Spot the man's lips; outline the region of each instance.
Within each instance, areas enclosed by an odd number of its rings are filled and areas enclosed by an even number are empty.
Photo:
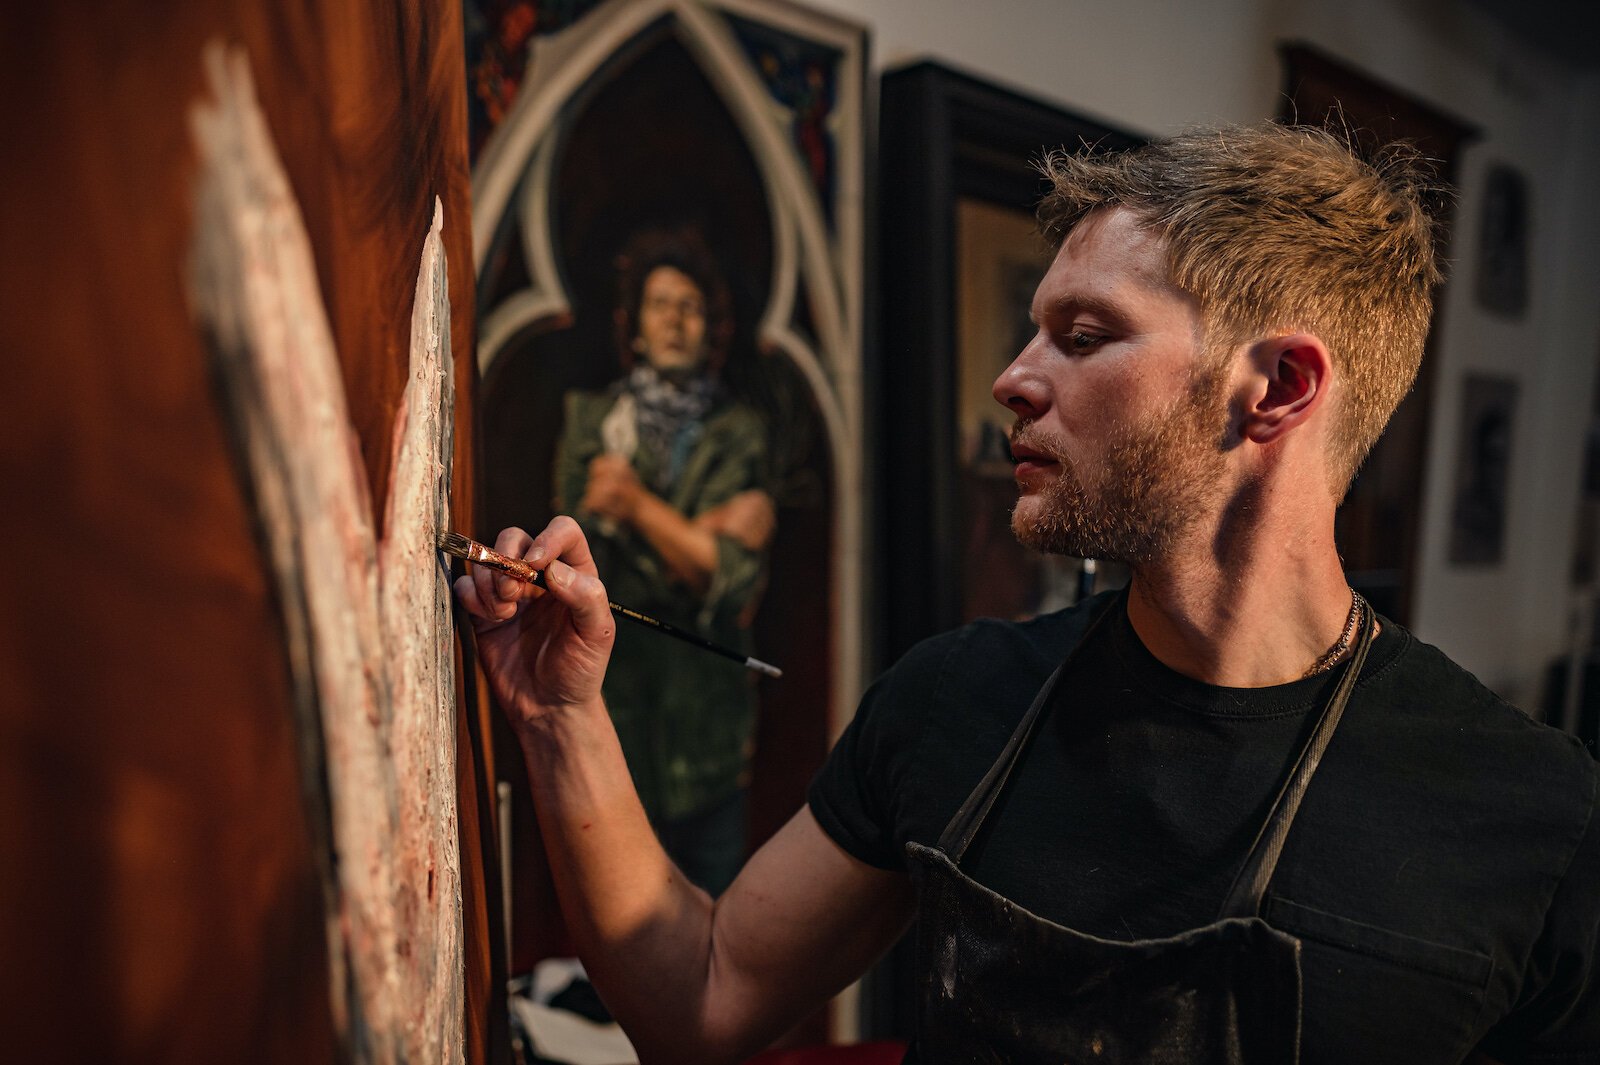
[[[1015,467],[1014,476],[1020,479],[1030,475],[1042,472],[1059,465],[1058,460],[1046,453],[1019,443],[1013,443],[1011,447],[1012,456]]]

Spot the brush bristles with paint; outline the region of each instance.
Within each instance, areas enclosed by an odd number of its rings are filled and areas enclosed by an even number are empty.
[[[440,532],[438,543],[440,549],[450,555],[497,570],[522,581],[545,587],[544,573],[526,562],[500,553],[456,532]],[[781,670],[765,662],[724,647],[615,602],[608,601],[609,608],[615,614],[708,651],[736,661],[751,669],[775,678],[783,676]]]

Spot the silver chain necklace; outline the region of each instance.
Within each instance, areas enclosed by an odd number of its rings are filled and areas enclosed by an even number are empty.
[[[1364,616],[1367,602],[1360,595],[1352,590],[1352,603],[1344,629],[1339,638],[1322,655],[1318,657],[1304,673],[1302,677],[1309,677],[1325,671],[1338,662],[1348,650]]]

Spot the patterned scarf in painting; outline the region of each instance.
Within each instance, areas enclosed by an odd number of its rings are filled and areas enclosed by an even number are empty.
[[[653,487],[659,495],[671,488],[703,430],[703,421],[717,398],[718,381],[710,375],[697,373],[682,377],[665,375],[641,358],[633,367],[624,391],[634,399],[639,453],[661,456]]]

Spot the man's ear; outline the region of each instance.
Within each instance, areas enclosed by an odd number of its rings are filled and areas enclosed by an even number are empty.
[[[1251,346],[1250,357],[1254,375],[1251,404],[1245,412],[1241,436],[1261,444],[1274,442],[1308,419],[1322,403],[1331,382],[1331,360],[1323,342],[1312,333],[1295,333],[1262,340]]]

